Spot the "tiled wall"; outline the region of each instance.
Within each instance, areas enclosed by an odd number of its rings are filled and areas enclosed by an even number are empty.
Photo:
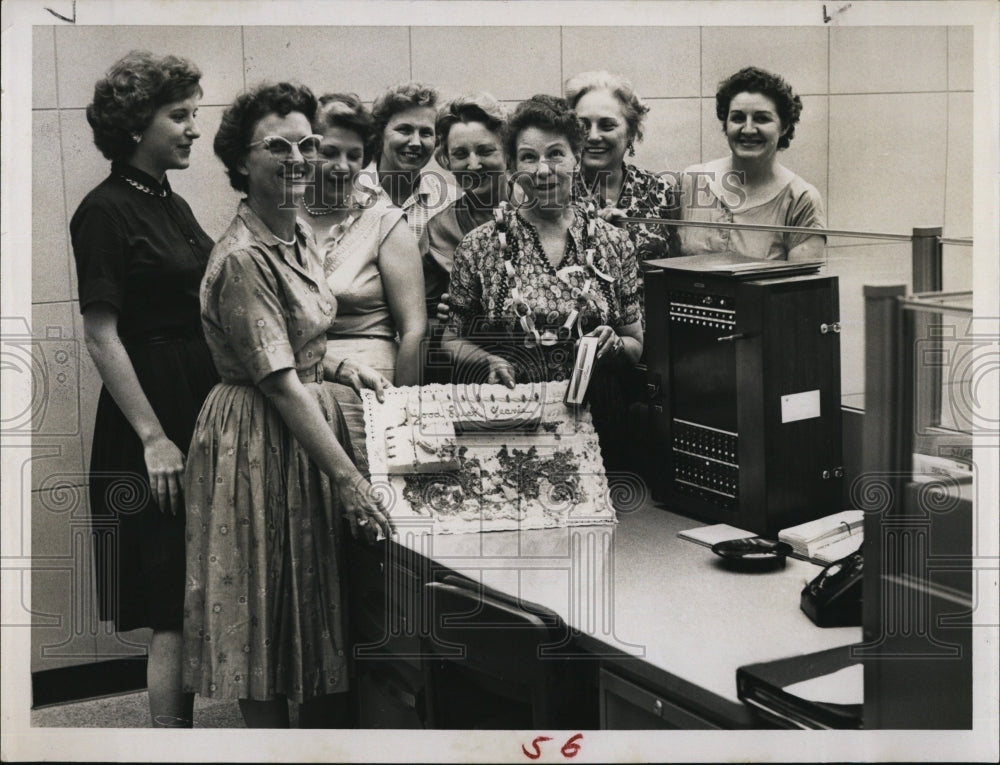
[[[32,483],[33,553],[42,564],[33,575],[33,670],[135,651],[127,636],[116,638],[95,622],[86,548],[85,478],[99,380],[83,346],[67,220],[85,193],[105,176],[108,166],[93,145],[83,109],[91,98],[94,81],[126,50],[140,48],[190,57],[204,72],[200,128],[189,171],[171,173],[171,185],[188,200],[208,234],[218,237],[230,219],[237,200],[210,148],[223,109],[243,87],[268,79],[297,79],[318,91],[351,90],[369,102],[387,85],[410,78],[432,81],[448,94],[480,88],[512,103],[538,92],[559,93],[565,78],[583,70],[606,68],[627,75],[652,108],[634,162],[651,170],[678,169],[725,154],[726,144],[714,114],[714,92],[719,79],[749,63],[782,73],[803,97],[805,109],[793,143],[781,161],[817,186],[826,201],[830,227],[904,233],[918,225],[943,225],[947,236],[971,235],[972,30],[968,27],[792,28],[678,27],[104,27],[64,26],[33,29],[32,333],[44,361],[39,375],[48,387],[47,404],[38,426]],[[838,237],[828,247],[829,270],[840,277],[844,393],[857,394],[863,390],[861,285],[878,281],[908,282],[908,245]],[[951,290],[971,287],[971,249],[952,246],[946,250],[945,286]]]

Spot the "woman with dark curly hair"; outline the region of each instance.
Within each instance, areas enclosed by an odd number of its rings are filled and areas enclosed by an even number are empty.
[[[716,95],[716,111],[731,150],[731,155],[686,169],[683,175],[682,218],[694,221],[759,224],[825,228],[825,213],[822,201],[816,188],[778,162],[777,152],[789,147],[802,111],[802,102],[782,77],[754,67],[746,67],[721,83]],[[680,238],[684,255],[725,252],[761,259],[813,259],[822,256],[826,236],[801,233],[781,233],[743,229],[681,227]]]
[[[90,467],[89,496],[93,521],[99,616],[120,631],[152,628],[147,667],[148,694],[153,727],[191,727],[192,696],[181,691],[181,638],[184,585],[185,514],[181,484],[185,455],[199,408],[218,378],[199,323],[198,290],[212,244],[185,201],[171,190],[166,172],[188,168],[192,144],[200,135],[195,119],[201,94],[199,69],[184,59],[134,50],[115,63],[95,86],[94,97],[86,112],[97,147],[111,163],[111,174],[81,200],[70,225],[86,344],[103,383],[96,414]]]
[[[603,70],[578,74],[567,81],[565,88],[566,99],[580,118],[585,136],[580,170],[575,187],[577,200],[594,201],[613,223],[617,213],[632,218],[669,219],[679,217],[680,203],[675,173],[654,173],[640,169],[624,159],[635,154],[634,145],[643,139],[642,124],[650,109],[636,94],[630,80]],[[636,247],[636,254],[640,261],[677,255],[678,245],[671,227],[628,223],[625,227]]]
[[[361,184],[359,174],[370,159],[375,131],[371,115],[357,96],[350,94],[329,94],[321,97],[313,127],[321,139],[313,193],[304,195],[299,212],[313,230],[322,254],[327,283],[338,302],[337,318],[327,334],[327,353],[370,365],[397,385],[415,385],[420,383],[420,349],[426,329],[422,266],[417,244],[400,210],[387,197]],[[335,384],[334,390],[348,424],[360,469],[368,470],[362,403],[354,391]]]
[[[238,699],[248,727],[288,727],[287,697],[301,703],[299,724],[347,690],[347,651],[341,605],[342,519],[347,518],[352,533],[374,541],[377,532],[392,533],[385,510],[353,463],[350,440],[339,408],[325,380],[380,390],[389,382],[372,369],[327,355],[326,334],[336,316],[336,299],[327,285],[311,230],[298,218],[296,205],[310,178],[322,138],[311,128],[318,102],[306,87],[280,83],[261,87],[240,96],[225,112],[213,145],[235,189],[246,194],[231,225],[213,248],[201,289],[202,325],[222,381],[210,391],[196,423],[185,478],[188,505],[187,582],[184,629],[184,685],[206,697]]]
[[[621,362],[637,362],[643,346],[638,269],[633,247],[627,233],[574,205],[572,187],[583,140],[577,118],[564,99],[538,94],[518,106],[510,120],[504,143],[509,171],[523,193],[523,198],[497,209],[494,220],[475,229],[463,239],[456,250],[449,288],[452,322],[444,334],[443,345],[450,350],[463,377],[507,384],[568,379],[573,368],[577,341],[585,335],[598,337],[597,368],[591,389],[591,409],[607,464],[616,467],[625,447],[618,375]]]

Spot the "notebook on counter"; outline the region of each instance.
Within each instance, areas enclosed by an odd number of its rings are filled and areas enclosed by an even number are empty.
[[[864,691],[863,664],[851,655],[852,644],[814,653],[745,666],[737,669],[737,689],[739,698],[756,710],[759,715],[783,727],[803,729],[861,729]]]
[[[849,556],[860,548],[863,540],[863,510],[848,510],[781,530],[777,539],[790,545],[794,557],[808,560],[821,565],[825,565]],[[709,548],[720,542],[758,536],[754,533],[726,524],[712,524],[678,532],[677,537]]]
[[[740,529],[727,524],[714,524],[681,531],[677,533],[678,537],[709,548],[717,543],[737,539],[757,537],[755,533]]]
[[[863,540],[864,513],[860,510],[847,510],[784,529],[778,533],[778,540],[791,545],[794,554],[818,563],[827,564],[845,557],[857,551]]]

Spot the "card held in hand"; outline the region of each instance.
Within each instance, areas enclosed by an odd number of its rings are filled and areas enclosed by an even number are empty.
[[[565,403],[571,405],[581,405],[584,401],[594,366],[597,349],[599,345],[599,338],[595,336],[583,336],[580,341],[577,352],[576,361],[565,396]]]

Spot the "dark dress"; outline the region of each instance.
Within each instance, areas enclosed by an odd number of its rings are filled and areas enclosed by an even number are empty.
[[[166,435],[182,452],[186,451],[202,402],[218,378],[200,327],[198,298],[199,286],[213,243],[196,221],[188,204],[164,184],[131,166],[115,163],[110,176],[86,196],[71,219],[70,229],[77,270],[81,313],[102,302],[118,312],[118,329],[141,386]],[[184,512],[162,513],[150,488],[142,443],[106,388],[102,388],[97,408],[90,468],[89,493],[93,529],[99,616],[123,631],[143,627],[165,630],[181,630],[183,613],[185,530]]]

